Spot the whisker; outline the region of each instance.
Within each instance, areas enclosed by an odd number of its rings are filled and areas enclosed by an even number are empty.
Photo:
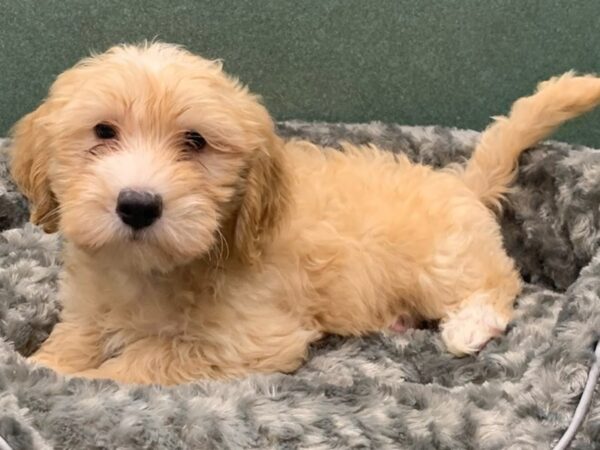
[[[229,250],[228,243],[225,237],[220,229],[217,229],[217,235],[219,239],[219,258],[221,261],[229,258]]]

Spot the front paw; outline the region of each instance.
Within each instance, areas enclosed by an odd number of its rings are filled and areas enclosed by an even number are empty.
[[[89,369],[73,373],[72,376],[80,378],[91,379],[107,379],[110,377],[108,377],[104,374],[103,374],[101,370],[97,368],[91,368],[93,369]]]
[[[132,384],[141,384],[141,382],[133,377],[110,369],[111,368],[102,366],[98,368],[87,369],[82,371],[79,371],[71,374],[72,376],[82,378],[93,380],[110,380],[121,383]]]
[[[57,358],[51,354],[44,352],[38,352],[26,358],[26,361],[34,366],[40,367],[44,367],[52,370],[59,374],[64,375],[68,375],[73,373],[80,369],[74,366],[68,362],[61,358]]]
[[[27,362],[34,365],[39,366],[50,368],[56,370],[52,366],[52,361],[48,358],[46,358],[42,355],[38,353],[35,353],[26,358]]]
[[[57,373],[62,374],[68,374],[68,372],[62,369],[60,365],[50,358],[46,358],[41,355],[34,354],[25,359],[27,362],[35,367],[41,367],[52,370]]]

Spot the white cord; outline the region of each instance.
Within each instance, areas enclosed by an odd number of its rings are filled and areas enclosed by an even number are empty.
[[[595,359],[590,369],[586,383],[579,403],[569,426],[553,450],[563,450],[567,449],[586,416],[590,406],[595,386],[600,374],[600,340],[595,347]]]
[[[0,450],[12,450],[12,448],[10,446],[2,436],[0,436]]]

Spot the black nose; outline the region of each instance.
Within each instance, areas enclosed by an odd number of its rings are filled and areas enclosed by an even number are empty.
[[[129,189],[120,190],[117,200],[117,204],[116,211],[122,221],[133,229],[138,230],[149,226],[157,220],[161,216],[162,210],[162,200],[160,196],[149,192],[142,192]]]

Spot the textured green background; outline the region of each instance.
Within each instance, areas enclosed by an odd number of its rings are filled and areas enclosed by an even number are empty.
[[[114,43],[153,38],[180,43],[207,56],[223,58],[228,71],[239,76],[261,95],[276,118],[357,122],[377,120],[407,124],[438,124],[480,129],[487,124],[489,116],[505,112],[512,100],[531,91],[538,80],[574,68],[580,71],[600,71],[600,0],[269,0],[155,1],[133,0],[0,0],[0,134],[5,133],[14,121],[41,101],[53,77],[91,50],[102,50]],[[600,147],[600,113],[570,124],[558,137],[567,141]]]

